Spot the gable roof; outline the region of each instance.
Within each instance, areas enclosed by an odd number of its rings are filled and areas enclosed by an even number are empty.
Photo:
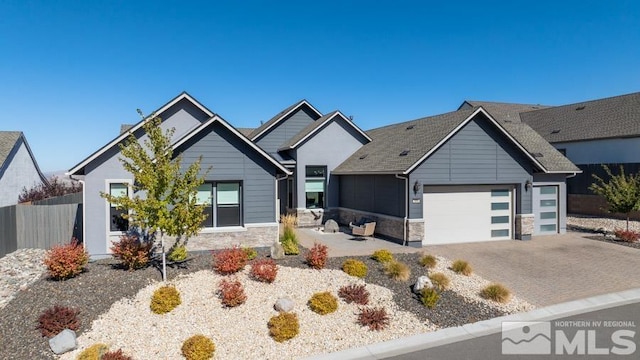
[[[363,146],[333,171],[337,174],[361,174],[370,173],[407,174],[411,172],[463,127],[479,114],[483,114],[501,132],[528,158],[541,170],[548,173],[556,173],[579,172],[580,170],[550,145],[544,146],[544,139],[541,144],[537,139],[541,139],[535,132],[523,124],[500,123],[481,107],[476,108],[469,108],[383,127],[369,131],[368,135],[372,138],[372,142]],[[560,157],[550,156],[541,161],[544,155],[539,158],[534,156],[535,150],[543,151],[550,154],[557,153]]]
[[[48,182],[46,178],[42,173],[24,135],[21,131],[0,131],[0,176],[1,178],[9,164],[9,157],[16,149],[21,143],[24,144],[27,151],[41,180],[46,184]]]
[[[370,142],[371,138],[338,110],[335,110],[325,115],[309,124],[298,133],[282,145],[278,151],[294,149],[307,139],[315,134],[327,124],[337,117],[341,118],[350,126],[364,137]]]
[[[323,115],[309,103],[304,99],[288,107],[277,114],[269,120],[256,129],[248,136],[252,141],[256,141],[259,137],[275,126],[281,121],[298,109],[302,108],[304,105],[314,112],[320,117]]]
[[[251,133],[256,129],[254,128],[236,128],[237,130],[245,136],[248,137],[250,137]]]
[[[127,138],[130,132],[134,132],[143,126],[147,122],[157,115],[162,113],[185,98],[202,111],[209,117],[213,117],[214,113],[207,108],[192,97],[187,92],[183,92],[161,107],[124,132],[120,134],[114,139],[70,169],[67,173],[67,175],[74,175],[88,164],[107,151]]]
[[[227,129],[242,141],[252,148],[267,160],[278,168],[278,169],[289,176],[293,173],[287,169],[271,156],[250,140],[234,127],[218,115],[215,115],[173,143],[172,148],[175,149],[187,141],[213,124],[218,123]]]
[[[481,107],[491,114],[496,120],[503,122],[508,121],[517,122],[521,122],[520,113],[548,108],[548,106],[540,105],[511,103],[465,100],[461,106],[457,109],[462,109],[468,106],[476,108]]]
[[[522,121],[528,124],[549,142],[553,143],[625,137],[640,137],[640,92],[629,94],[554,107],[520,114]]]

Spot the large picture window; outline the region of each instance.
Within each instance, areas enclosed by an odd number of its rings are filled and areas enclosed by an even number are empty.
[[[114,232],[121,231],[123,232],[128,230],[129,226],[129,221],[122,216],[128,213],[128,209],[118,209],[115,204],[109,203],[110,231]],[[125,183],[109,183],[109,194],[114,197],[129,196],[129,184]]]
[[[240,182],[213,182],[203,184],[198,188],[197,203],[204,206],[204,212],[207,216],[201,225],[206,228],[236,226],[241,226],[242,222],[241,215],[242,187]]]
[[[305,173],[305,186],[306,208],[325,208],[326,177],[327,170],[326,166],[306,166]]]

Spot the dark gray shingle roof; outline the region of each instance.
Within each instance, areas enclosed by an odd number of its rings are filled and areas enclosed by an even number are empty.
[[[120,134],[122,134],[126,132],[134,126],[136,125],[132,124],[121,124],[120,129]]]
[[[464,108],[465,105],[469,105],[473,107],[481,107],[491,114],[494,119],[503,122],[509,121],[516,122],[521,122],[520,113],[548,108],[548,106],[541,105],[509,103],[466,100],[460,108]]]
[[[22,135],[22,132],[18,131],[0,131],[0,169],[2,169],[6,160],[19,139]]]
[[[520,114],[522,121],[528,124],[548,141],[552,143],[621,137],[640,136],[640,92],[630,94],[549,108]]]
[[[237,130],[245,136],[248,137],[250,137],[251,133],[256,130],[254,129],[256,128],[236,128]]]

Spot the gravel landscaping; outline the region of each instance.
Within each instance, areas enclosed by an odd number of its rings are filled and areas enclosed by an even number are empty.
[[[478,292],[488,281],[474,275],[469,277],[454,274],[442,257],[434,271],[446,273],[452,280],[450,289],[443,292],[435,309],[425,308],[410,290],[418,276],[426,274],[426,269],[418,264],[419,254],[396,254],[396,259],[405,262],[411,269],[410,281],[404,282],[389,279],[382,271],[382,265],[367,257],[356,257],[370,267],[367,276],[361,280],[347,275],[339,269],[346,258],[328,258],[327,270],[310,270],[301,256],[289,256],[277,262],[280,268],[276,282],[267,285],[247,278],[248,268],[236,276],[244,284],[248,302],[234,309],[223,309],[215,293],[220,276],[211,271],[211,255],[207,253],[194,254],[187,268],[169,268],[169,279],[182,293],[184,303],[166,316],[155,315],[148,310],[151,293],[160,285],[160,272],[152,267],[132,272],[121,270],[112,259],[90,263],[87,271],[76,278],[60,282],[42,278],[18,293],[0,312],[0,347],[4,359],[54,359],[47,342],[35,328],[38,314],[54,305],[64,305],[80,309],[81,327],[78,332],[81,349],[96,342],[105,342],[115,348],[120,348],[137,359],[160,358],[180,358],[179,349],[183,340],[200,331],[216,342],[216,358],[292,358],[343,349],[428,331],[438,328],[456,326],[533,308],[529,303],[515,297],[506,306],[480,299]],[[373,332],[354,323],[358,307],[340,301],[338,312],[321,317],[308,309],[305,302],[315,292],[328,290],[336,294],[340,285],[363,282],[371,293],[370,305],[386,307],[391,316],[391,324],[388,330]],[[296,303],[295,311],[300,318],[301,330],[297,337],[284,343],[278,343],[269,338],[266,323],[276,313],[272,307],[279,296],[290,296]],[[74,359],[74,354],[66,354],[63,359]],[[263,249],[259,256],[267,256]]]
[[[626,220],[615,219],[611,218],[606,218],[583,215],[570,214],[572,215],[567,216],[567,229],[573,231],[591,233],[595,234],[592,236],[585,236],[589,239],[640,249],[640,242],[628,242],[620,241],[610,236],[616,229],[626,229]],[[640,232],[640,221],[631,220],[629,223],[629,230],[637,232]]]

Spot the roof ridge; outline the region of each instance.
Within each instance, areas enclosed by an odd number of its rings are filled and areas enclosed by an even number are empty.
[[[619,98],[627,97],[637,95],[635,96],[640,95],[640,92],[635,92],[631,93],[619,95],[603,98],[589,100],[578,102],[560,105],[558,105],[551,107],[552,108],[556,108],[569,107],[582,105],[594,103],[599,102],[607,101]],[[549,110],[550,108],[546,108],[544,109],[539,109],[535,111],[545,110]]]
[[[386,125],[380,127],[374,128],[367,130],[367,132],[371,131],[375,131],[383,129],[388,128],[399,126],[406,125],[413,122],[439,118],[447,115],[459,112],[469,111],[471,113],[477,109],[459,109],[461,110],[457,110],[444,113],[440,114],[423,117],[392,124]]]

